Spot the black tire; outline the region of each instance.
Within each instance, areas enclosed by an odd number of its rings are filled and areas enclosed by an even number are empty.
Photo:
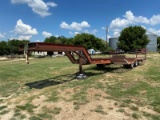
[[[137,67],[138,65],[138,61],[135,61],[134,63],[134,67]]]
[[[103,64],[97,64],[98,69],[99,68],[102,68],[106,66]]]
[[[126,64],[123,65],[124,68],[128,68],[129,66]]]
[[[140,61],[138,59],[137,63],[138,67],[140,65]]]
[[[134,63],[131,63],[130,66],[131,70],[134,66]]]

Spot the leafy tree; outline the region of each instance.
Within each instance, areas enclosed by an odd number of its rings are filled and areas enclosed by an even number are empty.
[[[8,55],[10,50],[8,46],[6,41],[1,41],[0,44],[0,55]]]
[[[51,36],[51,37],[45,39],[44,42],[49,43],[55,43],[56,39],[56,37],[55,36]]]
[[[13,40],[8,40],[8,46],[10,49],[10,54],[18,54],[19,52],[18,47],[19,49],[19,45],[23,45],[27,42],[30,42],[27,40],[23,40],[11,39]]]
[[[56,42],[54,43],[65,44],[65,42],[69,39],[63,36],[60,36],[56,38]]]
[[[59,36],[59,37],[52,36],[48,38],[45,39],[44,42],[54,43],[56,44],[60,44],[75,45],[81,45],[87,48],[88,49],[92,48],[96,50],[99,50],[104,51],[105,49],[105,43],[104,41],[100,39],[95,37],[94,35],[88,34],[82,33],[84,34],[79,34],[77,35],[73,38],[67,38],[63,36]]]
[[[7,55],[14,54],[18,54],[19,52],[18,47],[19,49],[19,45],[24,44],[26,43],[24,42],[30,42],[26,40],[18,40],[14,39],[12,40],[8,40],[8,42],[4,41],[1,41],[0,44],[0,55]]]
[[[74,45],[74,38],[68,38],[65,42],[65,44],[70,45]]]
[[[129,27],[128,27],[122,30],[121,35],[120,33],[119,41],[117,45],[119,49],[121,49],[125,51],[128,51],[134,49],[138,49],[146,47],[146,46],[149,42],[149,40],[146,34],[145,35],[146,31],[143,27],[139,26],[131,26]]]
[[[160,50],[160,37],[158,37],[157,40],[157,46]]]
[[[56,36],[52,36],[50,37],[45,39],[44,42],[50,43],[61,44],[66,44],[66,43],[68,40],[69,39],[63,36],[55,37]]]
[[[104,51],[105,49],[105,45],[103,41],[103,40],[100,39],[95,37],[95,36],[90,34],[84,33],[80,34],[77,34],[74,38],[74,45],[81,45],[87,48],[87,49],[91,49],[92,47],[92,49]]]

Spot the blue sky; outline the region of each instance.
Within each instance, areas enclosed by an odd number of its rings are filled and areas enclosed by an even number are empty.
[[[0,6],[0,40],[17,39],[21,40],[22,39],[27,39],[32,42],[39,41],[44,41],[45,37],[50,37],[51,35],[56,36],[74,37],[77,33],[85,33],[94,34],[95,36],[106,40],[106,27],[107,25],[109,30],[108,37],[118,37],[122,29],[128,26],[133,25],[139,25],[143,27],[147,30],[151,32],[160,36],[160,0],[2,0]]]

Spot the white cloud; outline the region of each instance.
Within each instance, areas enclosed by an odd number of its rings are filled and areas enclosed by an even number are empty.
[[[109,35],[107,35],[108,40],[110,38],[112,37]]]
[[[120,32],[115,31],[113,34],[113,37],[119,37],[120,36]]]
[[[22,20],[20,18],[17,22],[17,23],[15,27],[14,31],[16,35],[19,35],[18,39],[23,40],[21,39],[29,40],[33,35],[37,35],[38,33],[36,29],[37,28],[32,28],[30,25],[24,24]]]
[[[114,29],[115,28],[123,28],[128,26],[129,25],[140,24],[155,25],[160,24],[160,15],[154,15],[150,18],[147,18],[143,16],[136,16],[130,11],[126,11],[125,15],[122,16],[125,18],[117,18],[111,21],[110,26],[110,28]]]
[[[81,22],[80,26],[83,27],[89,27],[91,26],[87,23],[89,22],[84,21],[82,22]]]
[[[102,30],[106,30],[106,27],[101,27]]]
[[[18,38],[18,40],[30,40],[32,36],[33,35],[20,35]]]
[[[96,29],[95,29],[91,31],[91,34],[95,34],[99,31]]]
[[[83,21],[81,23],[73,22],[69,25],[68,23],[64,22],[63,21],[60,25],[61,28],[66,29],[75,30],[80,31],[84,28],[87,28],[91,26],[87,23],[89,22]]]
[[[0,33],[0,38],[4,38],[6,36],[4,34]]]
[[[17,37],[12,37],[8,39],[10,40],[14,40],[12,39],[21,40],[31,40],[29,39],[33,36],[29,35],[21,35]]]
[[[125,15],[124,16],[129,23],[143,23],[148,24],[149,22],[149,21],[146,17],[140,16],[137,17],[135,16],[134,15],[131,11],[127,11]]]
[[[114,29],[115,28],[123,28],[130,24],[130,22],[128,20],[124,19],[117,18],[113,20],[112,19],[110,26],[110,28]]]
[[[79,32],[75,32],[69,31],[70,36],[71,35],[75,35],[80,34]]]
[[[46,38],[51,37],[53,35],[51,33],[44,31],[43,30],[42,35]]]
[[[40,42],[40,40],[36,40],[36,42]]]
[[[56,3],[52,2],[48,2],[45,4],[52,7],[56,7],[58,5]]]
[[[146,28],[146,26],[141,25],[141,28],[142,26],[145,30]]]
[[[49,9],[49,5],[51,7],[55,7],[58,5],[56,3],[52,2],[48,2],[46,3],[42,0],[12,0],[10,1],[14,4],[26,4],[31,8],[33,12],[41,16],[42,17],[48,16],[52,14],[49,12],[48,13]]]
[[[155,25],[160,24],[160,15],[152,15],[154,16],[150,19],[150,23],[153,25]]]
[[[15,4],[15,3],[19,3],[22,4],[31,2],[33,0],[11,0],[11,2]]]
[[[116,37],[120,35],[119,33],[121,29],[122,29],[130,25],[139,25],[146,29],[145,25],[149,25],[151,26],[155,25],[160,24],[160,15],[154,15],[150,18],[149,18],[142,16],[136,16],[130,11],[126,11],[125,15],[123,15],[123,18],[115,18],[115,19],[111,21],[109,29],[113,32],[113,36]],[[152,29],[150,29],[148,30],[154,33],[159,35],[160,30],[159,32],[159,30]],[[118,31],[116,30],[119,29]]]
[[[159,36],[160,36],[160,30],[157,30],[153,28],[149,28],[147,31],[151,32]]]
[[[133,20],[134,18],[134,16],[132,12],[131,11],[127,11],[125,15],[124,16],[125,18],[129,20]]]
[[[76,32],[74,33],[75,35],[80,34],[79,32]]]
[[[113,29],[113,37],[119,37],[120,35],[121,29]]]
[[[82,32],[86,33],[89,33],[89,30],[85,30]]]
[[[24,24],[22,20],[20,18],[17,22],[16,26],[15,27],[15,32],[16,34],[25,35],[36,35],[38,33],[36,29],[31,27],[30,25]]]
[[[83,33],[92,34],[96,34],[98,31],[95,29],[90,31],[86,29],[87,30],[84,30],[80,32],[76,31],[76,32],[69,31],[70,36],[71,35],[74,35]]]

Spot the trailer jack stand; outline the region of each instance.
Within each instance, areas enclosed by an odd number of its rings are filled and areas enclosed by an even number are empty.
[[[27,52],[26,55],[26,64],[29,64],[29,56]]]
[[[84,73],[83,75],[82,64],[82,58],[80,58],[79,67],[79,74],[75,77],[78,79],[85,79],[87,77]]]
[[[78,79],[85,79],[87,76],[85,74],[81,73],[82,74],[79,74],[75,77]]]

